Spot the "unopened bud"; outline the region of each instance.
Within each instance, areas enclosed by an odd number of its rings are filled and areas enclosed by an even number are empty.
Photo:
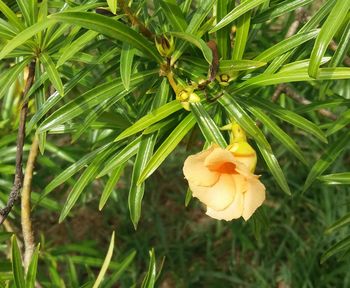
[[[230,81],[232,80],[230,76],[227,74],[220,74],[216,76],[216,78],[219,82],[220,85],[224,86],[228,86]]]
[[[155,37],[155,42],[157,49],[161,56],[166,57],[170,57],[172,54],[175,48],[174,41],[174,39],[172,35],[168,35],[164,34],[163,35]]]
[[[252,172],[254,172],[256,166],[257,160],[257,156],[255,150],[251,147],[249,143],[245,141],[241,141],[243,142],[235,142],[231,144],[227,147],[228,150],[233,153],[233,154],[237,160],[238,161],[244,164]]]

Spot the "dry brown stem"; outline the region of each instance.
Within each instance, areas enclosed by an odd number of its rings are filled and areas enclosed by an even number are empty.
[[[2,224],[9,214],[18,198],[19,198],[21,189],[23,184],[23,173],[22,169],[23,155],[23,150],[25,135],[25,131],[26,117],[28,109],[28,103],[26,100],[23,104],[24,99],[32,85],[34,80],[35,70],[35,60],[29,66],[29,71],[24,90],[21,96],[20,104],[22,107],[20,111],[20,115],[18,131],[16,153],[15,175],[13,187],[9,195],[8,201],[5,207],[0,210],[0,224]]]
[[[26,272],[33,254],[35,248],[34,235],[30,216],[31,208],[31,187],[34,168],[35,162],[38,152],[38,138],[39,137],[35,136],[32,143],[27,162],[23,184],[22,194],[21,201],[21,220],[23,237],[24,245],[24,266]]]

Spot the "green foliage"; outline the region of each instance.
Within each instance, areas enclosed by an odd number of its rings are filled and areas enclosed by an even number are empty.
[[[8,223],[0,232],[0,287],[56,287],[155,287],[160,284],[179,287],[278,286],[313,287],[347,287],[350,282],[348,255],[350,251],[349,200],[350,86],[349,49],[350,41],[349,0],[312,1],[308,0],[256,0],[234,1],[220,0],[92,1],[78,0],[74,1],[0,0],[0,209],[6,204],[15,173],[16,145],[19,112],[25,100],[29,103],[24,150],[24,164],[34,135],[38,135],[40,154],[37,159],[32,187],[32,220],[37,244],[27,272],[22,265],[21,250],[22,237],[10,236],[20,230],[20,205],[16,203]],[[220,128],[235,120],[248,134],[249,141],[258,153],[257,173],[267,189],[267,202],[248,223],[214,221],[205,217],[183,180],[182,165],[188,154],[198,152],[214,143],[226,148],[230,135]],[[155,38],[162,35],[174,37],[175,48],[165,41],[158,43],[174,53],[168,58],[157,50]],[[35,61],[34,82],[22,100],[29,65]],[[180,98],[185,88],[199,96],[200,102]],[[118,249],[114,252],[114,231],[118,229]],[[155,254],[167,257],[158,267]]]

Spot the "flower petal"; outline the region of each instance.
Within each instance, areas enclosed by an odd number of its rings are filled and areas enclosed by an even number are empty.
[[[233,219],[236,219],[242,216],[244,201],[244,192],[245,192],[247,188],[247,184],[246,180],[243,176],[239,175],[233,175],[234,183],[235,181],[236,191],[235,196],[233,201],[228,207],[223,210],[219,211],[208,206],[206,214],[211,217],[220,220],[224,220],[229,221]]]
[[[235,194],[235,188],[236,190],[234,179],[231,174],[221,174],[219,179],[216,184],[211,187],[206,187],[193,185],[190,182],[190,188],[193,192],[193,196],[198,198],[202,202],[208,206],[216,210],[222,210],[231,204],[234,198]]]
[[[183,170],[185,177],[192,185],[211,186],[215,184],[219,178],[219,173],[209,170],[204,164],[205,159],[211,154],[214,148],[209,149],[194,155],[190,156],[185,160]]]
[[[217,147],[218,148],[214,148],[210,154],[210,155],[207,156],[204,163],[205,166],[211,166],[209,167],[220,165],[226,162],[229,162],[234,163],[234,158],[233,154],[229,151],[228,150]]]
[[[242,217],[247,221],[259,206],[261,206],[265,199],[265,187],[260,181],[258,178],[252,178],[248,179],[248,188],[246,193],[244,193],[244,207]]]

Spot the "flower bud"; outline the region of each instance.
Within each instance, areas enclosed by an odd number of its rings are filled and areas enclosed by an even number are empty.
[[[172,54],[175,48],[174,41],[174,39],[172,35],[168,35],[164,34],[163,35],[155,37],[155,42],[157,49],[161,56],[166,57],[170,57]]]
[[[249,143],[245,141],[241,141],[239,142],[235,142],[229,145],[227,148],[230,152],[232,152],[235,157],[236,160],[244,164],[253,173],[255,169],[257,161],[257,156],[255,150],[251,147]]]
[[[231,77],[227,74],[220,74],[216,76],[217,81],[218,80],[220,85],[224,86],[228,86],[230,81],[232,81]]]

